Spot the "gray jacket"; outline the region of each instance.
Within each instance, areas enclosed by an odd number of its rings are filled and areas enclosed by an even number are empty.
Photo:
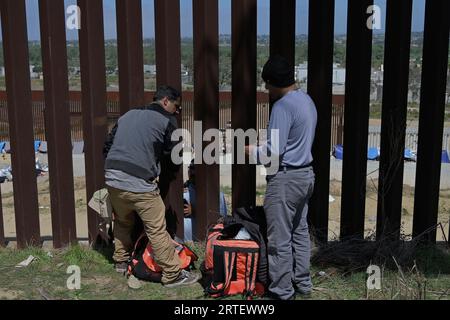
[[[152,104],[139,109],[132,109],[120,117],[116,125],[108,136],[103,150],[106,157],[105,165],[105,169],[112,169],[119,170],[147,181],[151,181],[157,178],[160,173],[160,160],[163,155],[169,155],[173,147],[178,142],[172,142],[171,139],[172,132],[177,128],[177,122],[175,116],[168,112],[157,103]]]

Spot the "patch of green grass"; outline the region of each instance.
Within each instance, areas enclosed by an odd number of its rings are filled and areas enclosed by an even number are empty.
[[[30,247],[21,250],[13,249],[0,249],[0,266],[14,266],[26,259],[31,255],[38,259],[32,263],[35,264],[45,264],[49,262],[52,258],[42,248],[30,246]]]
[[[107,257],[113,253],[106,251],[97,251],[86,248],[79,245],[74,245],[63,251],[62,256],[62,260],[66,263],[70,265],[77,265],[81,268],[85,270],[100,270],[105,271],[111,269],[111,265],[112,261]]]
[[[42,289],[48,297],[55,299],[149,299],[155,300],[170,299],[200,299],[204,298],[203,289],[199,283],[188,287],[173,289],[168,289],[157,283],[145,283],[141,289],[135,290],[129,288],[125,277],[115,272],[111,259],[112,251],[104,248],[100,252],[79,245],[75,245],[64,249],[52,251],[52,258],[43,249],[31,247],[23,250],[0,249],[0,297],[4,298],[25,299],[43,299]],[[81,288],[77,290],[68,290],[66,283],[72,273],[67,273],[67,268],[72,265],[80,266],[81,276]],[[30,254],[38,258],[25,268],[15,268],[15,265],[27,258]],[[198,269],[204,254],[200,243],[195,243],[192,249],[199,255],[199,260],[195,263]],[[10,293],[8,297],[1,293]]]
[[[231,187],[229,186],[220,186],[220,192],[221,190],[224,194],[225,195],[231,195],[232,193]]]
[[[17,290],[22,293],[16,298],[31,299],[39,299],[40,297],[38,290],[50,285],[56,284],[60,278],[60,274],[51,269],[52,258],[42,248],[30,247],[22,250],[0,249],[0,291],[9,292]],[[18,268],[15,266],[32,255],[37,258],[26,267]]]
[[[266,187],[257,187],[256,191],[256,195],[259,196],[264,196],[266,191]]]
[[[361,299],[364,295],[366,283],[366,275],[364,272],[348,273],[335,273],[331,269],[325,271],[326,275],[322,277],[318,276],[313,276],[313,285],[314,289],[311,298],[316,299],[331,299],[335,300],[337,299],[341,300],[342,299],[346,300]],[[318,269],[314,266],[311,268],[312,274],[317,274]]]
[[[93,299],[106,300],[130,300],[134,299],[145,300],[172,300],[185,299],[192,300],[205,299],[204,292],[200,284],[173,289],[168,289],[157,283],[144,283],[141,289],[135,290],[129,288],[125,277],[115,272],[111,258],[112,253],[111,248],[97,251],[78,245],[74,245],[64,249],[52,250],[50,256],[41,248],[31,247],[21,250],[0,248],[0,298],[15,299],[41,299],[45,298],[79,300]],[[313,284],[315,289],[309,299],[346,299],[350,300],[363,299],[406,299],[411,297],[399,291],[400,272],[383,268],[382,290],[367,292],[366,285],[367,275],[364,271],[352,272],[339,270],[334,267],[320,266],[312,264],[311,271]],[[426,283],[426,299],[450,299],[450,263],[448,250],[433,246],[420,248],[415,255],[417,269],[413,272],[411,268],[407,267],[403,268],[408,292],[416,292]],[[68,290],[66,283],[71,274],[66,272],[69,265],[76,265],[80,267],[81,273],[81,288],[77,290]],[[195,265],[198,270],[203,259],[205,246],[204,242],[194,242],[190,248],[200,257]],[[18,268],[14,266],[31,255],[38,258],[26,268]],[[225,299],[240,300],[242,296],[233,296]],[[319,271],[324,271],[325,275],[319,275]],[[306,299],[298,295],[297,299]]]
[[[450,274],[450,254],[447,248],[447,252],[444,251],[444,249],[438,246],[424,246],[417,249],[416,254],[416,262],[418,267],[422,272],[428,276],[443,274]]]
[[[190,246],[188,243],[189,248],[194,251],[194,253],[198,256],[199,260],[194,263],[196,268],[198,269],[199,268],[204,256],[205,256],[205,246],[206,246],[205,242],[201,241],[203,242],[192,242],[192,244]]]

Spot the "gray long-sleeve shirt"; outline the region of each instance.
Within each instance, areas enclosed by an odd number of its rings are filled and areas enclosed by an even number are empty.
[[[105,163],[105,170],[116,170],[141,179],[149,183],[158,177],[160,173],[160,161],[163,155],[169,155],[176,142],[170,140],[172,133],[177,127],[176,118],[164,109],[158,103],[154,103],[148,106],[138,109],[132,109],[119,118],[117,125],[107,142],[107,147],[104,153],[107,155]]]
[[[311,150],[314,139],[317,120],[317,112],[313,101],[306,93],[300,90],[295,90],[289,92],[280,99],[274,103],[271,113],[267,135],[267,142],[255,149],[254,155],[258,164],[268,165],[263,160],[270,158],[279,160],[279,166],[303,166],[311,163],[313,159]]]

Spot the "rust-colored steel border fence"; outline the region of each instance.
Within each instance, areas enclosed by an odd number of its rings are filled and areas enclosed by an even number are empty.
[[[25,0],[1,0],[0,5],[7,95],[0,102],[0,116],[8,122],[0,121],[0,129],[8,126],[12,155],[14,201],[17,241],[19,247],[41,242],[33,144],[44,126],[48,149],[53,242],[56,248],[76,241],[70,140],[81,138],[81,126],[85,144],[87,199],[104,184],[101,148],[113,113],[115,117],[151,98],[144,91],[143,73],[142,12],[141,0],[116,0],[118,48],[119,91],[112,103],[106,90],[103,13],[103,0],[79,0],[82,27],[79,32],[82,91],[73,103],[68,89],[64,0],[39,0],[39,8],[44,80],[44,90],[39,101],[35,99],[30,83],[27,26]],[[330,150],[332,145],[341,143],[345,146],[342,183],[341,238],[353,237],[362,238],[364,234],[365,201],[372,41],[372,30],[367,27],[368,9],[374,0],[348,0],[345,99],[333,109],[332,79],[335,0],[310,0],[308,16],[308,92],[317,106],[318,122],[313,150],[316,185],[309,216],[318,240],[327,241],[330,164]],[[218,93],[218,0],[193,0],[194,60],[195,92],[184,102],[185,114],[177,120],[188,129],[193,120],[202,121],[204,131],[209,128],[254,129],[266,126],[269,106],[266,101],[258,106],[259,95],[256,91],[257,0],[232,0],[232,93]],[[434,228],[437,222],[448,54],[450,2],[446,0],[426,0],[415,199],[414,204],[413,239]],[[389,233],[393,241],[397,240],[401,209],[403,166],[403,147],[404,143],[412,11],[412,0],[387,0],[386,19],[385,73],[383,88],[380,167],[377,222],[377,239]],[[180,0],[155,0],[155,31],[157,84],[166,84],[180,89]],[[295,0],[270,1],[270,54],[284,54],[293,65],[295,56]],[[216,211],[219,186],[218,165],[196,164],[198,177],[205,185],[198,190],[195,235],[199,240],[204,238],[207,224]],[[232,207],[255,204],[255,165],[236,165],[232,165]],[[163,196],[167,207],[178,221],[183,218],[181,175],[179,171],[175,180],[162,176],[161,183],[167,191]],[[89,239],[92,243],[98,239],[98,219],[90,212],[88,218]],[[5,244],[2,216],[0,209],[0,246]],[[427,233],[426,240],[436,242],[436,230]],[[45,127],[41,114],[45,104]],[[182,226],[176,233],[182,236]]]
[[[82,113],[81,92],[75,91],[69,91],[69,98],[71,138],[72,142],[83,141],[83,124]],[[34,140],[46,141],[45,126],[45,103],[42,91],[32,91],[32,107]],[[342,144],[343,140],[344,96],[335,95],[333,98],[333,110],[331,136],[331,145]],[[219,92],[219,129],[224,130],[231,127],[231,92]],[[193,133],[194,127],[194,104],[192,92],[183,92],[182,109],[182,127]],[[269,101],[266,93],[258,92],[256,109],[257,115],[256,131],[267,128],[269,117]],[[106,99],[107,125],[109,131],[120,116],[120,106],[118,92],[108,92]],[[6,92],[0,90],[0,142],[10,141],[9,136],[8,110]],[[153,100],[153,92],[145,92],[145,102],[148,103]]]

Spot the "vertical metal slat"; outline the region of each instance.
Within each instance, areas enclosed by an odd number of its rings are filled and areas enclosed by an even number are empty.
[[[437,223],[438,213],[439,193],[444,116],[445,112],[445,99],[448,58],[450,11],[450,2],[446,0],[428,0],[426,4],[425,13],[421,90],[419,118],[419,136],[418,141],[414,208],[413,231],[413,237],[417,237]],[[436,242],[436,228],[425,234],[423,240],[430,242]]]
[[[181,59],[180,36],[180,7],[179,0],[155,0],[155,36],[157,81],[157,85],[170,85],[181,92]],[[177,223],[175,227],[178,237],[184,239],[184,225],[183,221],[184,217],[183,206],[183,168],[180,166],[176,173],[170,172],[170,159],[167,158],[162,161],[160,182],[161,188],[161,194],[164,200],[166,208],[166,215],[169,221],[175,220]],[[178,127],[182,126],[182,114],[177,116]]]
[[[117,32],[118,59],[119,73],[120,109],[121,114],[125,113],[130,109],[142,106],[144,103],[144,86],[143,63],[143,45],[142,22],[141,0],[116,0]]]
[[[372,30],[367,27],[368,14],[366,12],[368,7],[373,4],[373,0],[348,0],[348,7],[347,45],[346,68],[345,105],[344,116],[345,120],[344,133],[344,156],[343,166],[341,220],[340,233],[341,238],[353,237],[358,238],[363,238],[364,234],[365,192],[366,186],[367,152],[369,109],[372,40]]]
[[[252,128],[256,128],[256,23],[257,0],[232,0],[232,101],[231,120],[233,129],[241,129],[245,131]],[[248,206],[254,206],[256,199],[256,166],[249,164],[236,164],[237,153],[242,153],[244,150],[237,150],[237,146],[233,142],[234,148],[234,164],[232,168],[232,205],[233,209]]]
[[[202,121],[202,136],[207,129],[219,129],[219,71],[218,36],[219,32],[218,27],[218,0],[194,0],[193,4],[194,20],[194,81],[195,85],[194,90],[194,121]],[[203,142],[201,146],[196,145],[195,149],[200,151],[200,154],[195,153],[196,187],[197,191],[196,208],[194,219],[194,235],[196,239],[203,240],[206,235],[207,227],[212,223],[217,221],[219,206],[219,164],[206,164],[203,158],[199,164],[198,160],[202,156],[204,148],[211,142]],[[219,141],[215,141],[218,153]]]
[[[85,145],[86,194],[88,202],[92,196],[94,192],[104,186],[104,172],[103,145],[105,140],[107,128],[106,89],[105,66],[104,30],[103,21],[103,5],[102,0],[78,0],[78,4],[82,13],[81,16],[81,28],[79,31],[82,96],[82,101],[81,108],[83,123],[83,137]],[[100,219],[96,213],[88,206],[88,233],[90,243],[96,243],[98,236]]]
[[[334,26],[334,0],[328,0],[323,2],[311,1],[309,5],[309,35],[308,58],[308,92],[317,107],[318,119],[315,138],[312,152],[313,158],[315,176],[315,191],[310,202],[309,218],[318,241],[327,242],[328,228],[329,199],[330,157],[331,123],[332,101],[332,80],[333,58]]]
[[[9,123],[9,132],[11,148],[11,161],[14,172],[13,186],[17,244],[20,249],[27,246],[40,243],[39,216],[33,140],[33,128],[31,104],[31,95],[29,65],[28,44],[25,5],[25,0],[5,0],[0,2],[5,70]]]
[[[403,164],[405,140],[408,86],[410,39],[411,35],[412,0],[388,0],[387,5],[385,49],[382,113],[380,160],[380,166],[378,192],[377,225],[376,231],[378,240],[388,235],[392,240],[398,240],[400,235],[401,214],[404,164]]]
[[[57,248],[76,242],[75,206],[74,195],[74,185],[72,161],[72,147],[70,131],[70,113],[68,101],[68,83],[64,0],[41,0],[39,4],[41,31],[42,61],[43,62],[45,99],[46,129],[48,144],[49,178],[50,186],[53,244]]]

